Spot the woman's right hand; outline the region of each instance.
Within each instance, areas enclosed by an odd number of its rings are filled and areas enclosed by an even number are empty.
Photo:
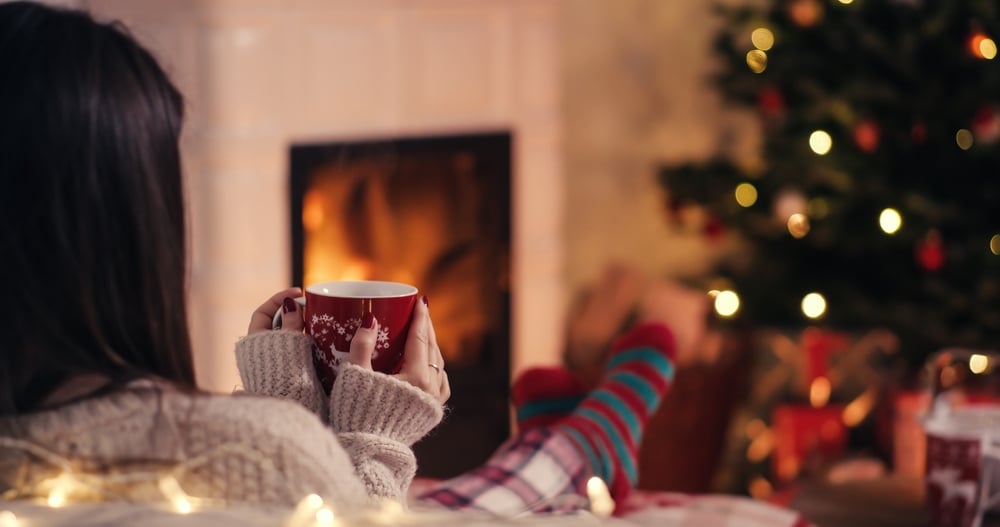
[[[430,317],[425,296],[415,306],[411,324],[404,350],[403,362],[400,370],[395,377],[408,383],[427,393],[442,404],[449,399],[451,392],[442,354],[436,340],[436,335]],[[375,349],[379,327],[378,321],[374,319],[371,328],[359,327],[351,341],[348,361],[367,370],[372,370],[371,358]]]

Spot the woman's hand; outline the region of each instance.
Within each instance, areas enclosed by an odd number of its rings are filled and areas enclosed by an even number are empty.
[[[429,314],[425,296],[415,306],[411,325],[404,350],[403,362],[400,372],[394,376],[408,383],[427,393],[443,404],[450,398],[450,387],[442,355],[436,340],[436,335]],[[377,320],[373,320],[370,328],[359,327],[351,343],[348,361],[368,370],[372,369],[371,358],[375,348],[379,325]]]
[[[303,295],[301,288],[291,287],[275,294],[257,308],[252,314],[247,333],[251,334],[271,330],[275,313],[282,309],[282,330],[301,332],[304,326],[301,307],[294,299]]]

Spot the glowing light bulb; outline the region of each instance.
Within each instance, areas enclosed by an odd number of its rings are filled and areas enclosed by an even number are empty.
[[[316,523],[317,527],[332,527],[335,523],[335,517],[334,513],[330,508],[326,507],[322,507],[315,513]]]
[[[165,476],[159,480],[159,488],[166,498],[170,501],[176,512],[183,514],[189,514],[193,509],[192,499],[184,492],[179,483],[173,476]]]
[[[773,493],[773,486],[764,478],[760,476],[756,476],[750,483],[748,487],[748,492],[753,498],[761,500],[769,498]]]
[[[816,130],[810,135],[809,144],[812,151],[818,155],[826,155],[832,148],[833,141],[831,136],[826,131],[820,130]]]
[[[960,149],[965,150],[971,149],[974,143],[974,137],[971,131],[967,129],[960,129],[956,134],[955,138],[956,142]]]
[[[735,199],[740,206],[747,208],[753,205],[758,200],[758,193],[756,187],[750,183],[745,182],[738,185],[735,190]]]
[[[853,2],[853,0],[839,0],[840,3],[846,5],[852,4]]]
[[[763,51],[768,51],[774,46],[774,35],[767,27],[760,27],[753,30],[751,34],[751,41],[756,48]]]
[[[811,406],[815,408],[820,408],[824,406],[828,403],[832,390],[832,386],[830,380],[824,376],[819,376],[813,380],[810,386],[810,390],[809,397]]]
[[[817,319],[825,314],[827,307],[825,298],[820,293],[813,292],[804,296],[801,302],[801,307],[802,311],[808,318]]]
[[[987,60],[991,60],[995,58],[997,54],[998,48],[996,43],[993,39],[989,38],[984,38],[979,45],[979,50],[981,57]]]
[[[759,49],[753,49],[746,54],[746,62],[751,71],[754,73],[760,74],[766,70],[768,59],[767,54],[763,51]]]
[[[1000,233],[992,237],[989,244],[991,252],[995,255],[1000,255]]]
[[[900,213],[892,208],[886,208],[880,213],[879,220],[880,228],[887,234],[895,234],[901,228],[902,220]]]
[[[611,516],[614,511],[615,503],[604,481],[597,477],[592,477],[587,481],[586,488],[590,511],[599,518],[607,518]]]
[[[739,296],[733,291],[729,290],[724,290],[715,295],[714,303],[714,309],[720,316],[729,317],[733,315],[738,311],[740,304]]]
[[[810,230],[810,223],[808,218],[805,214],[798,213],[790,215],[787,221],[787,228],[790,234],[796,239],[800,239],[806,236]]]
[[[969,359],[969,368],[972,373],[977,374],[981,374],[985,372],[989,365],[989,360],[987,356],[980,354],[972,354]]]
[[[868,388],[867,390],[846,405],[842,413],[842,422],[847,426],[852,428],[858,426],[871,412],[876,402],[877,394],[873,388]]]
[[[982,59],[991,60],[995,58],[997,54],[997,45],[994,40],[982,33],[978,33],[969,38],[969,44],[970,50],[974,56]]]
[[[0,511],[0,527],[20,527],[20,524],[16,515],[14,512],[8,510]]]
[[[69,473],[64,473],[52,480],[52,487],[47,497],[46,502],[49,507],[55,508],[59,508],[67,504],[67,496],[74,483],[74,479]]]

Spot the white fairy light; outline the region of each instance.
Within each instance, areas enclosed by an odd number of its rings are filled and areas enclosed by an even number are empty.
[[[181,514],[189,514],[193,509],[193,505],[192,500],[188,494],[184,492],[179,483],[173,476],[168,475],[159,480],[159,487],[161,491],[177,512]]]
[[[591,513],[600,518],[606,518],[611,516],[615,508],[615,503],[604,481],[600,478],[595,476],[590,478],[587,482],[586,490],[590,504],[589,506]]]
[[[336,523],[335,515],[331,508],[327,507],[322,507],[315,513],[316,527],[333,527]]]
[[[64,473],[51,480],[51,488],[45,501],[49,507],[56,508],[63,507],[67,502],[67,496],[72,487],[75,485],[75,480],[70,473]]]

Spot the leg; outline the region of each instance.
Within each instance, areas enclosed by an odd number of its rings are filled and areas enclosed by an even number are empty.
[[[420,496],[418,500],[455,509],[475,509],[506,515],[529,511],[565,511],[586,507],[586,481],[595,474],[607,483],[615,499],[624,499],[637,480],[636,457],[643,427],[668,388],[673,377],[673,340],[669,331],[660,324],[643,324],[627,332],[613,346],[606,373],[600,385],[588,395],[567,415],[559,411],[524,412],[525,419],[518,419],[522,424],[549,423],[539,428],[522,427],[520,433],[506,443],[481,467],[440,484]],[[527,391],[536,396],[559,383],[552,382],[535,385],[546,389],[516,390],[515,399],[538,405],[546,400],[524,396]],[[567,399],[566,390],[554,389],[549,393],[559,399]],[[560,408],[564,403],[539,405],[542,409]],[[561,372],[553,378],[567,380]]]

